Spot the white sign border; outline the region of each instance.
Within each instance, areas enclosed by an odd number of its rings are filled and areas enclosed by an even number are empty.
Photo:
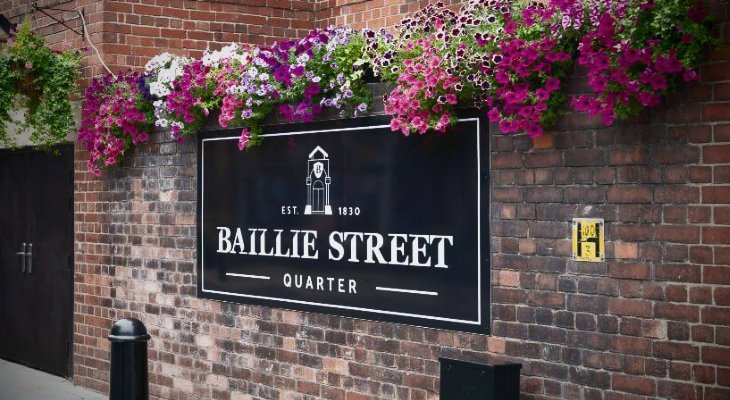
[[[477,253],[477,261],[478,277],[477,281],[478,303],[478,316],[477,321],[456,319],[434,316],[383,310],[379,310],[359,307],[313,302],[308,301],[237,293],[205,289],[203,232],[204,232],[204,192],[205,143],[209,141],[238,140],[239,136],[209,138],[201,139],[201,173],[200,180],[201,188],[200,235],[201,291],[207,293],[244,297],[272,301],[277,301],[338,309],[369,312],[379,314],[393,315],[406,317],[474,325],[482,325],[482,284],[481,233],[482,229],[481,218],[481,122],[479,118],[458,119],[458,123],[477,121],[477,211],[478,216]],[[386,128],[390,128],[390,125],[374,125],[361,127],[303,131],[299,131],[271,134],[262,134],[261,137],[291,136],[317,133],[362,131]]]

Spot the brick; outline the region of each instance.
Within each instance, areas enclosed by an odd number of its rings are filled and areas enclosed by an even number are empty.
[[[693,166],[689,168],[688,173],[689,182],[694,183],[707,183],[712,182],[713,177],[712,172],[712,167],[697,166]]]
[[[730,225],[730,207],[714,207],[714,223],[719,224]]]
[[[539,221],[529,223],[531,235],[536,238],[556,238],[554,239],[568,238],[570,233],[570,228],[567,222],[543,222]]]
[[[720,63],[716,63],[705,65],[700,68],[700,74],[702,82],[708,82],[717,81],[730,80],[730,62],[722,62]]]
[[[685,286],[675,285],[667,285],[665,289],[665,296],[667,301],[674,302],[687,302],[688,295],[688,291]]]
[[[681,282],[700,282],[701,278],[701,267],[690,264],[661,264],[655,266],[655,276],[657,280],[661,280]]]
[[[702,117],[703,121],[727,121],[730,117],[728,117],[730,114],[730,102],[724,102],[722,103],[709,103],[704,105],[702,111]]]
[[[681,305],[666,303],[655,303],[654,308],[654,314],[655,318],[665,319],[678,321],[699,322],[699,306]]]
[[[730,267],[703,266],[703,283],[730,285]]]
[[[703,400],[701,393],[701,388],[695,386],[691,384],[673,381],[665,381],[663,380],[658,382],[658,395],[664,398],[671,398],[681,400]]]
[[[638,243],[616,242],[614,244],[614,257],[618,259],[634,259],[638,258]]]
[[[571,367],[569,370],[569,378],[571,382],[581,385],[604,389],[610,388],[611,376],[609,373],[585,368]]]
[[[572,167],[588,166],[603,165],[604,161],[604,152],[601,150],[574,150],[565,152],[565,166],[574,166]]]
[[[730,326],[730,309],[726,308],[718,307],[705,307],[702,311],[702,322],[715,325]]]
[[[705,164],[725,164],[730,163],[730,145],[708,145],[702,147],[702,159]]]
[[[493,201],[500,202],[517,202],[521,201],[523,197],[520,188],[492,188],[492,195]]]
[[[528,233],[528,223],[524,221],[516,221],[503,220],[492,223],[493,232],[496,236],[517,237],[527,237]]]
[[[725,366],[730,366],[730,349],[726,347],[703,346],[701,351],[702,363],[709,364]]]
[[[661,248],[658,244],[654,243],[642,243],[639,247],[639,256],[640,258],[652,261],[659,261],[662,259]]]
[[[716,305],[726,306],[730,306],[730,288],[720,287],[716,287],[714,290],[714,300]],[[704,288],[709,292],[710,288]]]
[[[667,336],[666,328],[666,324],[662,321],[646,320],[642,321],[641,328],[641,335],[644,337],[656,339],[665,339]]]
[[[730,244],[730,227],[702,227],[702,244]]]
[[[702,223],[710,223],[712,214],[712,209],[709,207],[697,206],[699,207],[688,207],[687,214],[688,222],[693,224]]]
[[[650,265],[643,263],[609,263],[609,276],[612,277],[622,279],[635,279],[642,280],[649,279],[651,275],[651,269]]]
[[[493,154],[491,158],[491,162],[492,168],[496,169],[515,168],[521,168],[523,164],[522,157],[519,153],[503,153],[501,154]]]
[[[577,295],[569,294],[567,300],[567,309],[572,311],[589,312],[599,314],[604,314],[608,312],[608,300],[599,296]]]
[[[691,327],[691,337],[693,341],[699,342],[710,343],[714,342],[714,331],[712,327],[701,325]]]
[[[611,314],[623,316],[634,316],[647,318],[651,318],[653,313],[652,308],[652,302],[641,300],[633,300],[627,299],[613,298],[609,300],[609,311]]]
[[[712,126],[708,125],[699,125],[695,126],[689,126],[677,127],[683,130],[686,134],[689,143],[707,143],[712,141]]]
[[[677,145],[671,147],[658,149],[656,152],[654,157],[655,161],[661,164],[689,164],[698,163],[700,160],[700,150],[695,146],[689,145],[681,146]]]
[[[711,178],[714,179],[714,183],[730,183],[730,166],[724,165],[720,165],[712,167],[712,173]]]
[[[730,369],[726,368],[717,368],[717,381],[719,385],[728,387],[730,384]],[[715,373],[715,369],[710,367],[705,367],[706,369],[704,373],[707,375],[696,374],[699,382],[704,382],[700,379],[705,378],[707,383],[714,383]]]
[[[663,210],[663,219],[665,224],[686,224],[687,220],[687,207],[681,206],[665,206]]]
[[[700,242],[700,230],[698,227],[679,225],[663,225],[656,228],[656,239],[667,242],[678,243],[686,243],[691,244]]]
[[[665,122],[672,124],[679,123],[695,123],[699,120],[701,113],[700,104],[683,104],[680,106],[667,107],[664,116]]]
[[[680,360],[692,362],[696,362],[700,360],[700,348],[689,344],[668,342],[656,342],[654,345],[654,355],[657,357],[670,360]]]
[[[713,126],[714,132],[714,138],[715,142],[730,142],[730,124],[719,124]]]
[[[524,159],[524,163],[525,167],[533,168],[556,167],[562,165],[562,158],[560,152],[537,152],[535,153],[531,153],[525,154]]]
[[[713,367],[701,365],[694,365],[692,368],[693,375],[694,375],[697,382],[701,383],[710,384],[714,384],[715,382],[716,371]],[[725,386],[730,386],[730,379],[729,379],[724,383],[720,383]],[[730,371],[729,369],[724,371]],[[728,377],[730,378],[730,374]]]
[[[689,340],[690,336],[690,329],[689,324],[680,322],[667,322],[667,339],[674,341],[684,341]]]
[[[663,178],[665,183],[670,184],[683,184],[687,182],[687,176],[688,172],[686,166],[667,166],[664,170]]]
[[[678,362],[671,362],[669,370],[669,378],[676,380],[682,380],[686,381],[691,380],[692,374],[691,368],[690,364],[686,363]]]
[[[689,298],[689,302],[696,304],[708,304],[712,303],[712,290],[710,287],[700,286],[690,287]]]
[[[647,163],[647,155],[645,150],[637,147],[638,148],[626,149],[621,149],[613,150],[608,153],[608,165],[641,165]]]
[[[614,203],[650,203],[652,196],[652,192],[650,188],[638,186],[633,187],[631,186],[615,186],[609,188],[607,192],[609,202]]]
[[[515,287],[519,287],[520,279],[520,273],[515,271],[501,270],[497,270],[499,271],[494,271],[495,279],[494,283],[500,286]]]
[[[654,191],[654,200],[658,203],[687,204],[699,202],[700,198],[700,192],[698,188],[694,187],[690,187],[657,187]]]
[[[647,356],[652,353],[652,340],[643,338],[618,335],[612,338],[610,342],[610,347],[614,352]]]
[[[545,133],[537,137],[533,138],[533,149],[549,149],[554,147],[554,137],[552,133]]]
[[[612,390],[650,396],[656,394],[656,383],[653,379],[627,375],[615,374],[612,377]]]
[[[554,308],[565,308],[565,294],[556,292],[529,292],[527,296],[527,303],[532,306]]]
[[[559,188],[543,187],[533,188],[527,190],[527,194],[526,199],[529,202],[547,203],[554,202],[561,202],[563,199],[563,190]]]
[[[723,265],[730,265],[730,248],[720,247],[714,247],[715,261],[716,264]]]
[[[568,203],[591,204],[600,203],[604,202],[606,195],[606,189],[599,187],[586,187],[572,186],[564,189],[564,201]]]
[[[714,186],[712,187],[704,187],[702,190],[702,200],[703,204],[730,204],[730,186]]]

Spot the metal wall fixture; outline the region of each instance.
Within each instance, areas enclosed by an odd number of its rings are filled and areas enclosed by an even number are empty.
[[[33,271],[32,267],[33,251],[33,244],[31,243],[26,244],[24,241],[21,245],[21,250],[22,251],[15,253],[21,257],[21,273],[32,275]]]

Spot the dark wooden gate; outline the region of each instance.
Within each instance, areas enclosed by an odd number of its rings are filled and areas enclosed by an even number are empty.
[[[0,152],[0,357],[65,377],[70,375],[73,305],[73,146],[58,147],[59,154],[35,151]]]

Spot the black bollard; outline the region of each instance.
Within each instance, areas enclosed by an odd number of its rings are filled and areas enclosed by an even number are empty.
[[[118,320],[113,326],[108,338],[111,343],[110,395],[109,400],[148,400],[149,387],[148,380],[147,355],[147,342],[150,338],[145,326],[141,321],[133,318]]]

